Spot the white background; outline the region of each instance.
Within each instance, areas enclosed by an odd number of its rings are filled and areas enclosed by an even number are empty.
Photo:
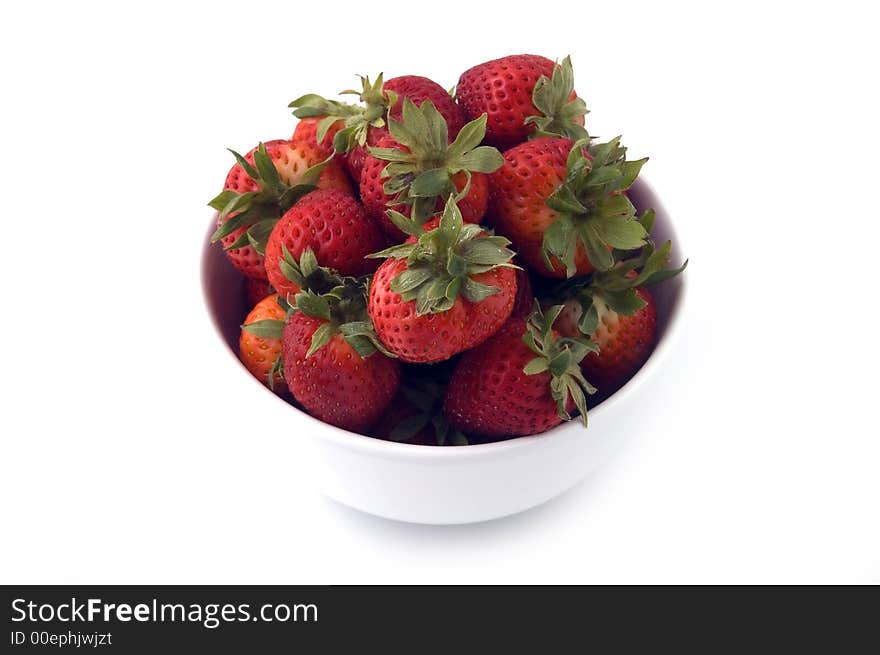
[[[135,8],[119,3],[5,3],[0,11],[2,174],[2,451],[0,473],[0,583],[711,582],[880,582],[878,391],[877,375],[878,127],[876,22],[856,2],[731,5],[556,2],[537,6],[520,3],[358,3],[345,15],[336,3],[178,3]],[[287,102],[308,90],[329,94],[356,83],[354,73],[423,74],[451,87],[461,71],[484,60],[519,51],[573,57],[578,90],[592,109],[587,126],[601,137],[622,133],[634,156],[651,155],[643,174],[662,196],[691,259],[689,313],[682,336],[642,407],[643,426],[599,472],[558,500],[516,517],[470,527],[430,528],[387,522],[337,506],[313,492],[307,462],[290,461],[290,426],[264,424],[247,399],[252,388],[221,352],[203,309],[198,273],[199,248],[212,212],[204,204],[218,191],[231,162],[226,146],[242,150],[293,130]]]

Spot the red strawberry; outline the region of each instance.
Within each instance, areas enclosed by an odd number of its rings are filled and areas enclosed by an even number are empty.
[[[653,349],[656,337],[656,310],[653,298],[646,287],[657,284],[682,272],[687,264],[675,269],[665,268],[671,249],[671,243],[667,241],[657,250],[650,241],[638,254],[621,261],[615,269],[605,272],[597,272],[586,282],[574,280],[566,284],[555,294],[555,298],[564,301],[564,308],[554,326],[561,334],[572,337],[588,336],[600,349],[586,356],[580,364],[584,373],[603,395],[613,392],[628,380],[645,362]],[[654,212],[646,212],[646,227],[650,229]]]
[[[319,144],[317,137],[320,123],[326,116],[317,116],[313,117],[306,117],[299,120],[290,140],[308,144],[317,150],[321,150],[324,154],[325,159],[334,153],[333,142],[335,134],[344,127],[344,123],[341,119],[334,122],[328,127],[322,140]]]
[[[497,169],[503,161],[497,149],[479,145],[485,132],[485,117],[469,122],[449,144],[447,127],[442,116],[428,100],[419,109],[408,98],[403,101],[403,122],[389,120],[390,136],[380,142],[379,147],[371,148],[360,179],[360,191],[368,212],[375,220],[382,221],[388,234],[400,240],[405,235],[384,216],[388,208],[394,208],[422,225],[442,208],[444,202],[452,194],[460,195],[471,180],[466,195],[458,200],[465,222],[479,222],[487,206],[487,185],[483,175]]]
[[[402,118],[404,99],[408,99],[418,107],[422,106],[425,101],[430,101],[445,120],[451,140],[455,138],[468,120],[466,113],[455,101],[448,91],[434,81],[421,76],[407,75],[389,79],[384,83],[383,90],[386,94],[390,91],[397,95],[397,100],[389,111],[389,117],[399,122]]]
[[[581,363],[584,374],[596,387],[604,392],[614,390],[627,381],[646,361],[653,349],[656,339],[656,309],[653,298],[646,288],[641,288],[636,291],[639,298],[647,304],[630,316],[619,314],[610,309],[600,301],[596,301],[598,316],[598,324],[592,338],[599,347],[599,352],[589,354]]]
[[[385,233],[396,241],[402,241],[406,236],[389,218],[387,211],[390,206],[409,218],[412,208],[408,205],[395,205],[395,196],[387,194],[384,189],[386,181],[382,174],[388,162],[368,154],[364,163],[360,184],[361,197],[368,215],[380,224]],[[470,187],[466,196],[458,201],[464,222],[478,223],[485,213],[488,205],[489,184],[487,175],[480,173],[472,173],[470,177]],[[456,193],[460,193],[467,186],[468,178],[466,171],[459,171],[450,177]],[[388,149],[397,149],[403,152],[409,152],[408,148],[399,144],[394,138],[389,135],[378,142],[377,147]],[[442,211],[444,200],[437,196],[432,209],[434,212]]]
[[[366,315],[366,301],[363,283],[347,277],[342,284],[323,296],[306,289],[297,295],[295,301],[296,308],[283,332],[282,351],[285,378],[294,397],[311,415],[333,425],[353,431],[365,432],[382,414],[397,391],[400,381],[400,364],[384,354]]]
[[[405,244],[395,246],[376,255],[389,258],[377,271],[370,286],[368,311],[379,337],[386,347],[404,362],[427,363],[443,361],[460,352],[479,344],[500,328],[512,310],[516,289],[515,274],[509,263],[514,253],[506,247],[509,242],[502,237],[488,236],[478,226],[464,223],[454,201],[450,200],[436,228],[429,222],[424,228],[400,219],[399,226],[411,229],[414,236]]]
[[[266,240],[275,222],[301,195],[315,186],[319,188],[333,188],[352,193],[351,185],[345,173],[336,161],[329,161],[322,169],[312,168],[326,159],[322,151],[302,142],[278,140],[261,144],[243,157],[234,151],[237,162],[228,173],[223,191],[208,204],[219,211],[218,228],[211,239],[221,240],[227,256],[238,269],[248,277],[267,280],[262,254]]]
[[[275,294],[264,298],[250,311],[243,324],[239,342],[239,353],[241,361],[252,375],[279,394],[286,390],[281,373],[282,334],[288,313],[279,303],[279,296]]]
[[[345,156],[346,169],[354,181],[357,182],[361,179],[366,161],[369,156],[369,147],[377,147],[386,138],[390,138],[388,131],[384,128],[371,128],[363,145],[355,145]]]
[[[244,288],[245,304],[248,309],[253,308],[258,302],[275,292],[272,286],[266,281],[260,280],[253,278],[244,278]]]
[[[429,379],[410,378],[404,379],[397,394],[374,426],[370,430],[370,435],[387,440],[413,444],[437,446],[450,445],[466,445],[469,441],[461,432],[450,428],[443,413],[444,387]]]
[[[471,118],[488,114],[486,142],[504,149],[520,143],[533,134],[563,136],[576,140],[587,136],[584,126],[585,103],[574,93],[571,63],[568,57],[558,66],[548,59],[537,55],[513,55],[490,61],[474,67],[462,74],[456,88],[457,100]]]
[[[314,251],[318,264],[334,269],[343,275],[357,276],[375,271],[378,263],[365,257],[385,247],[385,239],[380,229],[366,214],[362,206],[347,193],[334,189],[319,189],[306,194],[284,214],[274,227],[267,242],[265,264],[269,280],[282,297],[295,295],[301,286],[286,277],[282,264],[284,257],[291,255],[298,260],[307,247]]]
[[[589,152],[584,152],[586,141],[574,143],[565,138],[543,137],[526,142],[507,151],[502,166],[490,176],[490,222],[513,242],[521,259],[534,272],[549,277],[569,277],[586,274],[595,269],[608,270],[615,264],[612,249],[631,250],[645,245],[646,231],[635,218],[635,208],[623,192],[632,184],[645,160],[629,161],[625,159],[626,150],[616,138],[608,143],[589,146]]]
[[[384,81],[381,73],[373,84],[368,77],[361,77],[362,89],[342,91],[346,94],[357,95],[364,106],[354,106],[326,99],[314,94],[307,94],[290,103],[295,109],[294,114],[299,117],[333,116],[345,121],[345,127],[333,141],[337,151],[348,153],[347,161],[349,172],[355,180],[359,179],[367,151],[367,146],[375,146],[385,133],[385,117],[390,113],[391,119],[400,120],[404,98],[408,98],[419,107],[429,99],[447,122],[450,135],[454,138],[466,121],[466,115],[445,89],[430,79],[418,76],[403,76]],[[389,92],[395,95],[395,104],[389,107]]]
[[[578,363],[595,346],[584,339],[560,338],[551,328],[562,306],[555,306],[546,317],[537,310],[527,319],[512,316],[498,332],[480,346],[463,354],[450,380],[443,408],[450,424],[467,434],[495,438],[538,434],[570,418],[572,410],[578,408],[586,425],[586,406],[585,393],[594,393],[595,389],[583,378]]]

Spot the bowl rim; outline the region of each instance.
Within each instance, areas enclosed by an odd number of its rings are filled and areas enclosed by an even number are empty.
[[[386,458],[440,461],[492,457],[532,447],[537,442],[545,442],[562,431],[583,430],[578,419],[564,422],[544,432],[534,435],[515,437],[495,442],[462,446],[448,446],[413,444],[393,441],[356,433],[322,421],[292,405],[273,393],[249,373],[225,339],[221,328],[211,310],[204,254],[211,245],[202,236],[201,247],[202,257],[200,273],[204,309],[225,352],[263,393],[272,402],[280,403],[316,429],[309,431],[307,436],[319,437],[341,447],[370,455]],[[636,373],[624,385],[588,413],[591,421],[605,414],[633,392],[658,367],[674,344],[681,330],[682,317],[688,296],[688,283],[685,275],[677,278],[678,296],[670,311],[665,329],[649,357]],[[668,218],[668,213],[651,185],[640,177],[637,182],[652,196]],[[674,224],[668,219],[675,240],[675,250],[681,254],[686,253]]]

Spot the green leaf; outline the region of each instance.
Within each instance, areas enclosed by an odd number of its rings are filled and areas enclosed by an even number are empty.
[[[273,319],[265,319],[246,324],[241,326],[242,330],[264,339],[281,339],[285,325],[285,321]]]
[[[421,225],[414,221],[409,217],[393,209],[387,209],[386,214],[394,225],[404,233],[410,236],[418,237],[424,233],[424,229]]]
[[[312,292],[308,291],[302,291],[297,294],[295,299],[297,308],[308,316],[326,321],[330,321],[331,317],[329,304],[327,299]]]
[[[265,254],[265,248],[270,235],[277,222],[277,219],[267,219],[255,224],[248,229],[247,233],[247,237],[250,243],[261,256]]]
[[[606,244],[618,249],[629,250],[645,245],[646,234],[642,225],[635,219],[613,216],[608,218],[596,219],[592,223],[600,239]]]
[[[480,146],[458,157],[456,169],[480,173],[492,173],[499,169],[504,163],[504,159],[500,152],[495,148],[490,146]]]
[[[436,108],[431,100],[425,100],[421,106],[421,112],[424,117],[428,127],[426,134],[431,147],[439,152],[446,151],[448,144],[448,128],[445,120]]]
[[[678,275],[684,271],[688,264],[688,260],[686,260],[681,267],[674,269],[665,269],[656,272],[643,281],[642,286],[653,286]]]
[[[575,250],[572,246],[576,246],[575,224],[570,216],[562,213],[545,231],[543,238],[542,250],[545,256],[545,262],[549,270],[554,270],[549,260],[553,255],[562,262],[566,269],[568,278],[572,276],[575,269],[574,256]]]
[[[432,270],[426,267],[422,268],[408,268],[402,271],[393,278],[390,285],[391,290],[396,293],[403,294],[419,287],[432,277]]]
[[[613,256],[600,236],[594,222],[589,222],[581,226],[580,232],[581,240],[584,246],[587,257],[591,264],[598,270],[608,270],[614,266],[614,260]]]
[[[392,430],[389,436],[390,439],[397,442],[410,440],[419,434],[427,425],[431,417],[426,414],[417,414],[412,416],[405,418]]]
[[[259,175],[257,171],[244,157],[234,150],[228,149],[233,155],[238,163],[248,176],[249,176],[255,181],[259,180]]]
[[[646,233],[650,234],[653,228],[655,217],[655,213],[654,209],[648,209],[639,216],[637,220],[641,223],[646,232]]]
[[[313,333],[310,346],[306,354],[306,358],[310,357],[317,351],[328,343],[337,331],[337,328],[329,322],[324,322]]]
[[[448,149],[448,153],[450,160],[458,160],[466,153],[473,150],[479,146],[485,137],[487,121],[487,114],[484,114],[464,125]]]
[[[232,190],[226,189],[222,191],[207,204],[214,209],[220,211],[239,194]]]
[[[407,259],[415,247],[413,244],[399,244],[388,248],[378,252],[367,255],[366,258],[382,258]]]
[[[497,287],[486,285],[477,282],[470,278],[465,278],[462,290],[462,293],[467,300],[472,303],[478,303],[490,296],[499,293],[500,289]]]
[[[523,372],[527,375],[533,375],[542,373],[548,370],[548,360],[543,357],[537,357],[533,359],[523,368]]]
[[[363,360],[373,355],[377,350],[372,340],[364,335],[357,334],[353,335],[345,335],[344,337],[346,341]]]
[[[556,211],[562,213],[582,214],[587,211],[583,204],[578,199],[571,188],[567,185],[563,185],[558,188],[546,199],[545,204]]]
[[[368,149],[369,153],[378,159],[385,161],[393,162],[412,163],[417,159],[417,156],[412,153],[402,150],[394,148],[381,147],[374,147],[370,146]]]
[[[578,321],[578,328],[581,334],[591,338],[595,333],[598,326],[598,312],[596,307],[592,300],[589,296],[580,302],[582,310],[581,315]]]
[[[631,316],[648,304],[639,297],[634,289],[627,289],[622,291],[613,293],[604,293],[603,298],[610,309],[615,312],[624,316]]]
[[[436,168],[424,172],[418,175],[412,182],[409,187],[409,196],[424,197],[447,196],[455,191],[448,171],[444,168]]]
[[[261,143],[258,147],[253,156],[255,165],[262,181],[271,189],[278,189],[281,184],[281,179],[275,166],[266,149],[265,145]]]
[[[639,174],[642,167],[648,160],[647,156],[643,159],[623,162],[622,169],[623,176],[619,185],[617,188],[622,190],[629,189]]]

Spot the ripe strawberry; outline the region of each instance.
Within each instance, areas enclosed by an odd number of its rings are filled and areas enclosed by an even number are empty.
[[[292,136],[290,140],[298,142],[306,143],[315,149],[322,151],[324,160],[334,153],[333,140],[335,136],[344,126],[344,121],[340,119],[333,122],[325,126],[321,126],[321,121],[327,117],[319,116],[314,117],[306,117],[299,120]],[[323,133],[320,143],[318,138],[319,132]]]
[[[383,248],[386,242],[381,230],[366,214],[362,206],[347,193],[334,189],[319,189],[306,194],[281,217],[272,230],[265,249],[265,263],[268,279],[282,297],[293,296],[299,291],[300,285],[286,277],[282,261],[289,256],[299,259],[307,247],[314,251],[318,264],[334,269],[343,275],[357,276],[375,271],[378,263],[365,257]]]
[[[464,434],[450,427],[443,413],[443,400],[445,393],[445,387],[432,380],[416,378],[405,378],[402,383],[398,392],[378,421],[369,431],[372,436],[388,440],[412,444],[438,446],[451,445],[466,445],[468,441]]]
[[[371,148],[360,179],[360,192],[368,212],[376,221],[381,221],[389,235],[401,240],[405,235],[386,218],[386,210],[392,207],[409,216],[418,224],[423,224],[439,211],[450,194],[457,194],[460,209],[467,222],[479,222],[487,206],[487,182],[483,175],[497,169],[503,161],[499,152],[493,148],[479,145],[485,133],[485,116],[473,121],[462,128],[455,140],[449,143],[446,123],[432,103],[427,100],[420,109],[408,99],[403,100],[403,121],[389,120],[390,137],[380,142],[380,147]]]
[[[499,148],[506,149],[524,141],[531,136],[563,136],[576,141],[588,135],[583,127],[586,107],[582,99],[578,99],[573,87],[573,73],[569,56],[559,66],[544,57],[534,55],[513,55],[483,63],[470,69],[461,75],[456,90],[457,100],[471,118],[488,114],[486,142]]]
[[[381,341],[404,362],[427,363],[442,361],[485,340],[501,326],[511,313],[516,292],[515,274],[510,261],[514,253],[506,247],[510,243],[502,237],[487,236],[478,225],[464,224],[454,200],[450,199],[436,228],[431,222],[423,228],[395,213],[396,224],[414,235],[407,242],[373,255],[390,258],[377,269],[370,287],[368,311]]]
[[[263,259],[265,243],[277,219],[305,193],[316,188],[333,188],[352,193],[350,182],[338,163],[332,160],[326,162],[322,152],[304,143],[280,140],[258,145],[244,157],[232,151],[237,161],[227,176],[223,191],[208,204],[218,211],[218,228],[211,241],[221,240],[227,255],[234,265],[246,276],[261,280],[267,280]]]
[[[521,259],[533,272],[550,277],[569,277],[586,274],[595,269],[608,270],[615,264],[612,249],[631,250],[645,245],[646,232],[635,216],[635,208],[623,191],[629,188],[646,160],[627,161],[618,137],[607,143],[587,146],[587,140],[574,143],[564,138],[541,137],[512,148],[504,154],[504,164],[490,176],[490,222],[513,242]]]
[[[295,311],[291,316],[282,336],[282,354],[285,378],[294,397],[310,414],[323,421],[351,431],[364,432],[377,421],[397,391],[400,381],[400,364],[385,355],[366,314],[366,300],[364,282],[346,277],[341,283],[323,295],[304,289],[295,298]]]
[[[275,294],[263,298],[250,312],[243,323],[239,343],[239,353],[241,361],[251,374],[275,392],[281,394],[285,389],[281,369],[282,334],[287,317],[287,311],[279,301],[279,296]]]
[[[369,216],[379,223],[386,235],[399,242],[407,236],[392,222],[386,211],[392,206],[406,216],[411,216],[411,205],[395,205],[396,196],[385,193],[386,180],[383,176],[383,172],[389,162],[368,154],[364,162],[360,185],[361,197]],[[478,223],[485,213],[488,205],[489,183],[487,175],[480,173],[470,173],[470,186],[466,195],[458,200],[464,222]],[[459,170],[451,176],[452,185],[457,195],[461,195],[468,183],[468,172]],[[396,149],[404,153],[410,150],[389,135],[379,141],[377,147],[385,149]],[[432,211],[442,211],[444,200],[438,197],[434,200]]]
[[[577,407],[586,426],[587,415],[585,393],[591,394],[596,391],[583,377],[578,363],[596,346],[585,339],[572,339],[558,336],[551,328],[562,306],[558,304],[543,315],[537,307],[528,319],[512,316],[497,333],[478,347],[463,354],[450,380],[443,408],[450,424],[467,434],[494,438],[537,434],[571,418],[571,412]]]
[[[657,250],[651,241],[637,253],[621,261],[612,271],[596,272],[588,279],[573,280],[562,285],[554,294],[553,299],[564,302],[564,309],[553,326],[562,334],[571,337],[588,336],[600,349],[587,355],[581,363],[582,371],[604,396],[614,391],[627,381],[645,362],[653,349],[656,337],[656,310],[653,298],[647,288],[681,273],[688,263],[674,269],[666,268],[672,244],[668,241]],[[653,211],[645,214],[645,227],[649,231],[653,220]]]
[[[244,280],[244,288],[245,306],[249,309],[253,308],[260,301],[275,292],[274,288],[267,281],[246,277]]]
[[[399,121],[402,114],[403,99],[408,98],[419,107],[429,99],[447,122],[449,132],[454,138],[466,122],[466,115],[446,90],[430,79],[418,76],[403,76],[384,81],[381,73],[373,84],[368,77],[361,77],[362,90],[346,90],[341,93],[358,96],[364,106],[356,106],[326,99],[314,94],[307,94],[291,102],[289,106],[295,108],[294,115],[301,117],[321,117],[329,123],[335,119],[343,120],[345,126],[333,140],[336,151],[348,153],[348,169],[353,178],[358,181],[367,152],[367,146],[374,146],[386,133],[386,116]]]

